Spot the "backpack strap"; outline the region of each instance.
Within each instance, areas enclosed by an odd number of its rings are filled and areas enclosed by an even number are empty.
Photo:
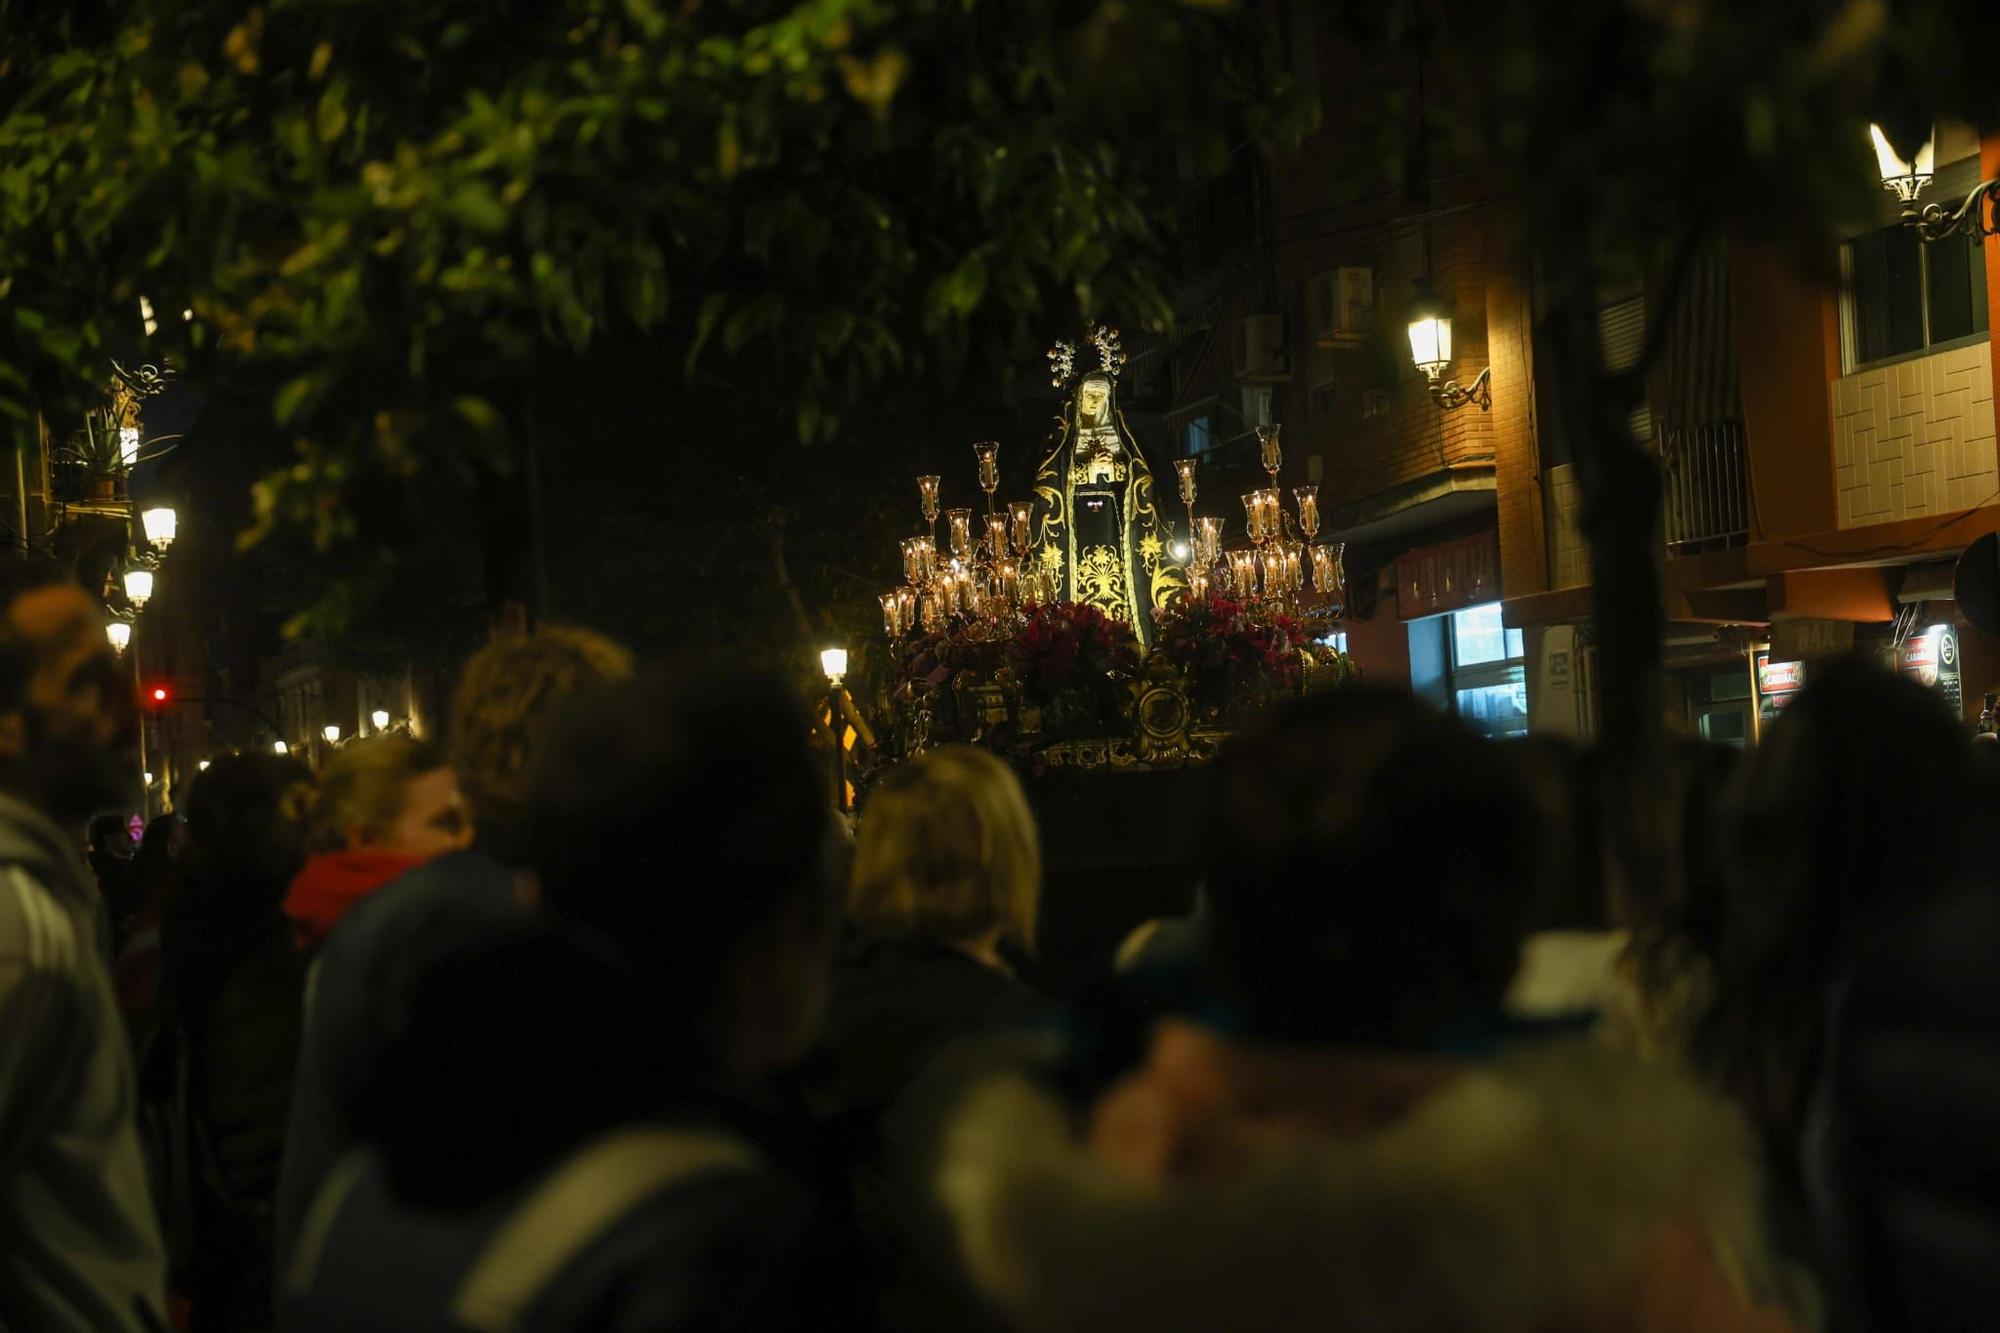
[[[717,1171],[746,1172],[756,1169],[759,1157],[745,1141],[727,1133],[644,1126],[615,1130],[565,1160],[512,1213],[472,1267],[453,1300],[453,1314],[458,1326],[483,1333],[513,1329],[564,1267],[637,1206],[669,1186]]]

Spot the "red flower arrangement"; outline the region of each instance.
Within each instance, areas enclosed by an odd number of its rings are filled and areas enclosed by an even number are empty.
[[[1300,665],[1297,650],[1309,637],[1304,625],[1289,615],[1212,593],[1204,602],[1186,598],[1156,613],[1159,628],[1155,646],[1179,666],[1186,677],[1191,699],[1203,710],[1219,710],[1253,690],[1292,691],[1298,684]]]
[[[1139,644],[1130,626],[1085,603],[1056,602],[1031,608],[1027,620],[1007,648],[1025,699],[1045,706],[1064,696],[1085,695],[1099,696],[1119,679],[1133,676],[1138,668]]]

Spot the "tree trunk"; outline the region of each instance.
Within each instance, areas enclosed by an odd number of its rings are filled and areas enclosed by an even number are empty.
[[[1562,428],[1570,441],[1581,499],[1581,529],[1591,552],[1600,750],[1604,765],[1605,823],[1613,912],[1624,923],[1647,919],[1674,894],[1680,858],[1665,761],[1663,644],[1665,627],[1661,476],[1648,444],[1633,440],[1629,424],[1645,382],[1637,372],[1611,373],[1605,365],[1595,310],[1585,296],[1595,286],[1580,272],[1557,289],[1568,294],[1545,315],[1543,367],[1551,375]]]

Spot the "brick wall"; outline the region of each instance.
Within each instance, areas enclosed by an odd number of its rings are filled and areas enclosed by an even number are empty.
[[[1492,408],[1487,420],[1496,475],[1496,512],[1503,596],[1520,596],[1551,588],[1551,541],[1541,481],[1542,466],[1536,429],[1532,341],[1532,314],[1526,287],[1508,266],[1502,237],[1494,231],[1486,236],[1485,295],[1488,352],[1490,356]]]

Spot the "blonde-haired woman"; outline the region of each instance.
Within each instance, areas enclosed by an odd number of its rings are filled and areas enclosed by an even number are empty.
[[[896,767],[878,783],[861,810],[850,885],[848,946],[836,977],[824,1040],[808,1071],[807,1091],[815,1110],[834,1126],[864,1169],[881,1161],[882,1131],[901,1099],[936,1057],[959,1039],[1046,1022],[1050,1004],[1014,974],[1005,954],[1031,948],[1041,884],[1039,836],[1019,782],[1005,764],[982,750],[956,745],[931,751]]]
[[[307,826],[309,848],[314,854],[294,882],[284,905],[301,947],[314,951],[351,907],[393,879],[428,860],[469,846],[473,829],[454,772],[442,752],[430,744],[397,734],[354,740],[337,752],[323,769]]]

